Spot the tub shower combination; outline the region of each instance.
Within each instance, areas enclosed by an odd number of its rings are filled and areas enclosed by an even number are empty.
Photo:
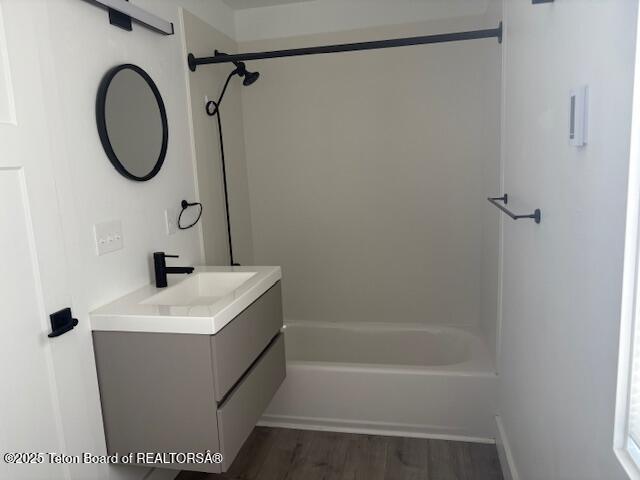
[[[260,425],[323,430],[489,442],[495,437],[495,395],[497,379],[493,360],[479,332],[471,328],[355,323],[298,322],[286,324],[285,331],[287,358],[287,378],[261,420]]]
[[[494,437],[495,385],[497,381],[493,358],[489,353],[478,330],[466,328],[409,325],[290,322],[285,327],[287,358],[287,377],[261,420],[262,425],[326,430],[483,441],[492,442]],[[232,75],[244,76],[244,84],[249,85],[257,79],[257,73],[247,73],[243,62],[278,58],[361,51],[494,38],[501,44],[503,31],[501,21],[496,28],[376,41],[228,55],[215,51],[213,56],[197,57],[191,52],[187,57],[191,72],[206,65],[233,63],[236,68],[227,79],[223,93]],[[226,209],[231,265],[234,265],[228,203]],[[219,102],[211,102],[210,114],[216,114]]]

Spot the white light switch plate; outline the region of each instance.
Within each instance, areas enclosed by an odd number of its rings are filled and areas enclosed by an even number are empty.
[[[177,209],[173,208],[165,209],[165,219],[166,231],[167,235],[173,235],[177,233],[179,229],[177,224],[178,218],[179,213]]]
[[[118,220],[118,221],[105,222],[94,225],[94,230],[96,250],[97,255],[100,256],[122,249],[124,245],[123,238],[122,222]]]

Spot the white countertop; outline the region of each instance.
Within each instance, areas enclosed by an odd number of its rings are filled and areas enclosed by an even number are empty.
[[[214,335],[282,278],[280,267],[243,267],[197,267],[192,275],[169,275],[169,287],[159,289],[152,285],[148,285],[90,313],[92,331],[117,331],[198,334]]]

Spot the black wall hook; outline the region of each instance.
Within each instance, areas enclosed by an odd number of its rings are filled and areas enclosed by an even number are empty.
[[[66,308],[55,313],[50,315],[50,319],[52,328],[52,332],[48,334],[48,337],[53,338],[60,336],[74,328],[78,325],[78,320],[72,317],[72,313],[70,308]]]
[[[186,230],[191,228],[195,226],[199,221],[202,215],[203,211],[203,206],[200,202],[195,202],[191,203],[185,200],[182,200],[181,205],[182,209],[179,215],[177,224],[180,230]],[[199,206],[199,214],[194,222],[187,226],[183,226],[181,220],[183,214],[189,207]]]

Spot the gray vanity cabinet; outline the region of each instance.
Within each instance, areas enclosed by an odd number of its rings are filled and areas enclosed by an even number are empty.
[[[227,470],[285,377],[285,361],[284,338],[280,331],[283,322],[280,283],[278,282],[215,335],[101,331],[93,331],[93,337],[108,453],[123,456],[132,453],[191,453],[220,452],[224,459],[223,464],[165,464],[158,467],[217,473]],[[147,462],[133,462],[144,466]]]

